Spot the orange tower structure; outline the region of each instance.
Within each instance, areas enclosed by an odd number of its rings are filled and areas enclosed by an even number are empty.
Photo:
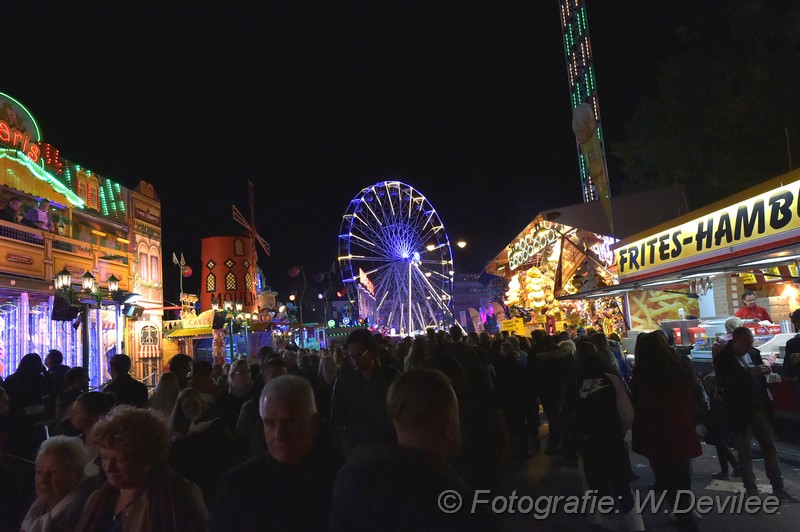
[[[227,300],[233,303],[239,301],[243,304],[242,312],[257,312],[256,275],[254,249],[251,238],[244,236],[215,236],[201,239],[201,310],[210,310],[214,301],[222,308]]]

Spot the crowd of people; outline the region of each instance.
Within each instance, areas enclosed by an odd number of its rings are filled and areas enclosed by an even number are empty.
[[[614,496],[628,530],[645,530],[632,495],[631,450],[648,458],[655,478],[653,489],[664,490],[670,502],[680,490],[691,490],[691,460],[702,453],[696,425],[707,423],[707,442],[717,446],[723,475],[740,474],[749,496],[756,492],[749,451],[752,434],[762,445],[774,494],[787,501],[797,501],[785,488],[770,442],[769,405],[760,392],[764,374],[757,363],[749,370],[741,357],[753,352],[750,330],[737,327],[715,361],[717,375],[704,379],[712,407],[697,415],[697,399],[707,397],[687,358],[679,353],[660,330],[638,335],[634,356],[624,356],[618,337],[589,329],[550,335],[537,329],[530,337],[464,333],[457,327],[395,342],[362,328],[351,333],[343,347],[315,352],[262,347],[252,361],[241,357],[224,366],[176,354],[152,392],[130,375],[131,360],[121,353],[109,360],[110,381],[100,390],[90,391],[85,369],[64,367],[59,351],[50,351],[43,362],[38,354],[28,354],[0,388],[0,530],[182,531],[291,530],[502,530],[503,522],[492,513],[441,512],[437,495],[453,489],[470,501],[473,489],[503,490],[506,465],[542,452],[561,457],[566,466],[579,467],[586,488]],[[696,528],[690,512],[675,515],[680,530]],[[601,514],[587,515],[591,529],[600,530]],[[540,435],[542,413],[550,427]]]

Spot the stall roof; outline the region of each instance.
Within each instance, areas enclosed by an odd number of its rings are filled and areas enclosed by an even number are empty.
[[[624,239],[663,222],[676,218],[687,211],[681,187],[671,186],[611,198],[614,227],[617,234],[613,234],[599,200],[542,211],[544,219],[565,225],[620,239]]]
[[[684,205],[682,189],[676,185],[612,198],[612,206],[616,235],[611,235],[611,230],[600,202],[595,201],[545,210],[536,215],[528,225],[513,239],[512,243],[521,239],[544,220],[606,236],[613,236],[618,239],[623,239],[645,230],[655,224],[659,224],[679,216],[687,210]],[[499,268],[508,262],[508,245],[484,267],[484,272],[495,275]]]

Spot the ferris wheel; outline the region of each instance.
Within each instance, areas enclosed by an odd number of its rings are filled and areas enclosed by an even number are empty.
[[[352,301],[358,302],[360,316],[369,320],[371,325],[402,335],[419,334],[429,327],[440,328],[449,327],[453,321],[452,305],[453,263],[449,239],[441,220],[433,207],[421,193],[405,183],[394,181],[384,181],[365,188],[351,201],[343,218],[339,235],[339,263],[343,281]]]

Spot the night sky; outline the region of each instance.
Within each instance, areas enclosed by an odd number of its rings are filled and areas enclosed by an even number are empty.
[[[141,179],[153,183],[163,205],[164,258],[181,251],[196,272],[184,288],[198,290],[200,238],[235,231],[231,203],[247,214],[247,179],[255,182],[257,231],[272,245],[272,257],[260,257],[269,284],[282,291],[292,288],[288,268],[303,265],[308,273],[329,270],[336,257],[338,228],[349,201],[364,187],[388,179],[406,182],[422,192],[438,211],[452,240],[467,239],[467,249],[453,248],[456,272],[478,272],[541,210],[580,202],[581,195],[557,0],[505,2],[407,0],[402,2],[276,2],[254,4],[174,2],[93,3],[89,2],[3,2],[2,11],[0,89],[23,102],[38,120],[46,141],[59,148],[64,157],[133,189]],[[657,68],[673,42],[672,29],[688,2],[671,2],[669,12],[658,11],[654,2],[588,1],[589,20],[604,131],[608,143],[624,138],[626,124],[643,95],[653,91]],[[178,268],[165,260],[165,300],[177,301]],[[618,161],[608,161],[612,191],[618,191]]]

